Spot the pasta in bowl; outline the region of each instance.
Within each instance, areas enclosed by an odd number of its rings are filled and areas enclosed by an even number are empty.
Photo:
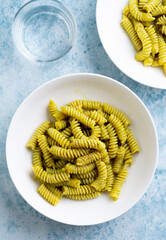
[[[7,163],[11,177],[17,189],[25,200],[35,209],[46,216],[60,222],[76,225],[91,225],[108,221],[120,215],[129,209],[142,197],[150,183],[156,167],[158,147],[156,131],[152,118],[142,101],[129,89],[115,80],[100,75],[90,74],[75,74],[52,80],[40,87],[27,97],[18,109],[13,118],[9,128],[6,147]],[[18,141],[14,140],[17,132]],[[149,139],[153,139],[149,147]]]

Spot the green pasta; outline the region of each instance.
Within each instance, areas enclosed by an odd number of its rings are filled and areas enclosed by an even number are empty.
[[[76,200],[86,200],[98,197],[103,192],[110,192],[110,197],[116,201],[119,197],[122,185],[127,176],[127,168],[133,164],[133,155],[141,150],[136,140],[131,131],[128,127],[131,123],[127,116],[115,107],[109,104],[97,101],[83,100],[75,100],[66,106],[61,107],[61,112],[54,101],[50,100],[48,108],[53,121],[46,121],[38,127],[27,144],[27,147],[32,149],[32,169],[35,176],[40,182],[37,192],[50,204],[55,205],[64,197]],[[127,7],[124,12],[129,15],[129,10]],[[161,57],[159,54],[159,59],[161,62]],[[149,31],[153,30],[149,27]],[[149,63],[147,58],[146,62]]]
[[[129,0],[129,5],[125,7],[122,13],[122,17],[121,24],[124,29],[127,33],[129,37],[134,45],[137,52],[135,55],[135,59],[138,61],[142,61],[145,67],[153,67],[162,66],[165,74],[166,74],[166,44],[165,40],[166,30],[166,1],[154,0]]]

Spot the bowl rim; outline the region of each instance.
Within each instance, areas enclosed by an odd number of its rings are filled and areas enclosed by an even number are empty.
[[[46,82],[38,87],[34,90],[26,97],[25,98],[16,110],[12,118],[7,132],[6,143],[6,160],[9,173],[9,174],[14,185],[17,191],[21,196],[31,207],[44,216],[55,221],[65,224],[69,225],[78,226],[88,226],[97,225],[103,223],[105,223],[121,216],[127,212],[140,201],[143,196],[149,187],[151,183],[155,173],[157,167],[159,151],[159,145],[157,131],[154,121],[148,109],[142,100],[129,88],[122,83],[110,77],[99,74],[91,73],[71,73],[73,74],[68,74],[60,76],[61,77],[54,78]],[[17,187],[10,171],[9,163],[7,159],[8,159],[8,153],[7,148],[8,150],[8,144],[7,144],[10,132],[12,121],[18,111],[24,103],[26,101],[36,92],[40,89],[43,88],[49,84],[59,81],[64,78],[65,78],[66,81],[72,81],[71,77],[73,77],[74,76],[85,76],[98,77],[108,81],[111,81],[123,87],[136,97],[137,100],[142,104],[146,111],[150,119],[153,126],[154,134],[156,145],[156,150],[155,163],[150,177],[148,182],[144,188],[144,190],[140,196],[135,200],[135,202],[128,207],[117,216],[114,218],[103,221],[97,222],[99,223],[83,224],[75,224],[63,221],[57,220],[49,216],[47,216],[43,213],[32,206],[24,197],[20,192]]]
[[[21,6],[16,13],[13,19],[11,28],[12,30],[12,39],[17,49],[24,57],[32,62],[45,63],[53,62],[65,56],[71,49],[73,47],[76,40],[77,32],[77,23],[74,15],[68,6],[65,6],[67,5],[63,3],[58,0],[48,0],[48,5],[49,7],[49,2],[54,2],[52,3],[58,4],[64,8],[70,16],[69,17],[73,25],[73,33],[72,40],[71,44],[65,52],[57,57],[52,57],[51,59],[43,60],[33,55],[33,53],[31,53],[27,50],[26,46],[25,48],[27,51],[32,56],[27,56],[25,52],[20,48],[15,39],[15,35],[14,30],[15,23],[17,19],[22,11],[24,9],[28,6],[36,2],[42,4],[39,6],[46,5],[46,3],[43,4],[42,1],[44,0],[30,0]]]

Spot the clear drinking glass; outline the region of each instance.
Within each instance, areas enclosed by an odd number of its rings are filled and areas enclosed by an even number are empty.
[[[65,5],[60,2],[56,0],[32,0],[21,7],[15,16],[12,27],[13,40],[16,46],[21,53],[27,58],[35,62],[50,62],[58,59],[62,57],[72,48],[76,34],[76,23],[73,15],[69,9]]]

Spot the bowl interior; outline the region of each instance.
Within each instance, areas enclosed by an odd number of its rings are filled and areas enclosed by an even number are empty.
[[[34,61],[43,62],[52,61],[57,59],[63,56],[70,50],[73,45],[74,40],[76,35],[76,24],[73,16],[69,9],[65,7],[62,3],[52,0],[44,1],[46,0],[34,0],[24,5],[18,12],[15,17],[12,28],[13,39],[17,47],[24,56]]]
[[[8,133],[6,146],[7,162],[11,177],[17,189],[25,200],[34,208],[41,213],[50,218],[64,223],[76,225],[89,225],[101,223],[112,219],[120,215],[128,210],[140,199],[147,189],[152,179],[156,167],[157,161],[158,145],[155,127],[151,116],[143,103],[133,92],[123,85],[112,79],[103,76],[91,74],[76,74],[63,77],[50,81],[33,92],[19,107],[12,120]],[[103,193],[96,199],[85,201],[76,201],[63,198],[60,203],[54,207],[41,198],[37,192],[38,182],[34,180],[31,167],[32,161],[32,152],[25,147],[35,129],[44,121],[48,119],[48,104],[50,99],[53,99],[59,107],[75,99],[85,99],[101,101],[111,104],[126,114],[131,121],[131,129],[141,148],[141,152],[134,156],[134,163],[128,170],[128,177],[122,189],[119,200],[115,202],[108,195]]]

